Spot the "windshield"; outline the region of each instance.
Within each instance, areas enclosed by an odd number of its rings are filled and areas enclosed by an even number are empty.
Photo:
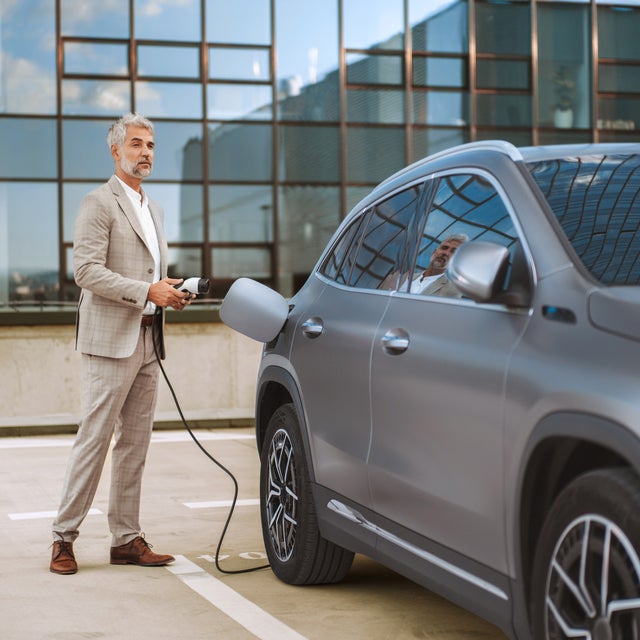
[[[568,157],[529,163],[527,167],[543,193],[579,258],[592,275],[602,283],[610,285],[636,285],[640,283],[640,154]]]

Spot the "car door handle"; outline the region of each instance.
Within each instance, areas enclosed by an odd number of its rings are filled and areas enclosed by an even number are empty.
[[[304,335],[310,338],[316,338],[323,333],[324,327],[322,320],[318,318],[314,317],[308,319],[302,323],[302,331]]]
[[[410,342],[409,336],[404,329],[392,329],[383,336],[381,340],[383,348],[386,352],[395,355],[405,352],[408,349]]]

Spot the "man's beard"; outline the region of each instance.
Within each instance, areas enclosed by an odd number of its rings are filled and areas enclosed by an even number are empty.
[[[124,173],[132,177],[140,179],[147,177],[151,174],[152,168],[152,164],[153,163],[149,162],[149,168],[140,168],[137,163],[129,162],[126,158],[122,157],[120,160],[120,167]]]

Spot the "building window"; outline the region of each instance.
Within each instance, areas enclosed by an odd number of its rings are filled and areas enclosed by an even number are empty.
[[[538,108],[538,123],[540,127],[555,129],[544,136],[543,142],[565,142],[578,141],[575,137],[565,137],[562,130],[590,128],[591,116],[589,95],[592,70],[591,61],[591,49],[590,8],[586,5],[554,3],[540,3],[537,10],[538,24],[539,77]]]
[[[176,3],[123,0],[84,4],[74,0],[49,0],[34,12],[30,2],[4,3],[0,25],[0,137],[0,304],[35,302],[64,304],[78,298],[72,267],[73,224],[81,197],[110,177],[114,165],[105,141],[110,122],[129,110],[146,114],[155,123],[157,150],[154,171],[144,185],[165,209],[172,275],[212,277],[212,297],[220,298],[237,275],[251,275],[291,296],[304,281],[339,222],[371,187],[407,164],[439,150],[473,140],[501,138],[516,144],[636,140],[640,109],[640,11],[636,0],[238,0],[182,0]],[[38,241],[27,241],[37,225]]]
[[[597,102],[597,120],[596,125],[602,141],[637,141],[637,130],[640,126],[640,48],[637,35],[640,28],[640,8],[636,4],[622,2],[614,6],[598,5],[597,10],[599,48]]]
[[[532,93],[531,62],[531,23],[529,2],[514,0],[497,3],[481,0],[476,3],[475,21],[476,53],[475,86],[477,127],[482,131],[478,137],[519,138],[519,143],[524,139],[530,139],[530,131],[532,124],[532,114],[531,97]]]

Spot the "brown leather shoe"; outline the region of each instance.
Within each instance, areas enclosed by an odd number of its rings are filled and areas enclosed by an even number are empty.
[[[176,560],[173,556],[164,554],[157,554],[151,551],[151,546],[141,535],[129,542],[121,546],[111,547],[110,554],[110,560],[111,564],[118,565],[132,564],[142,566],[163,566]]]
[[[78,569],[74,555],[72,546],[73,542],[58,541],[54,541],[52,547],[52,556],[50,566],[50,571],[54,573],[66,575],[69,574],[75,574]]]

